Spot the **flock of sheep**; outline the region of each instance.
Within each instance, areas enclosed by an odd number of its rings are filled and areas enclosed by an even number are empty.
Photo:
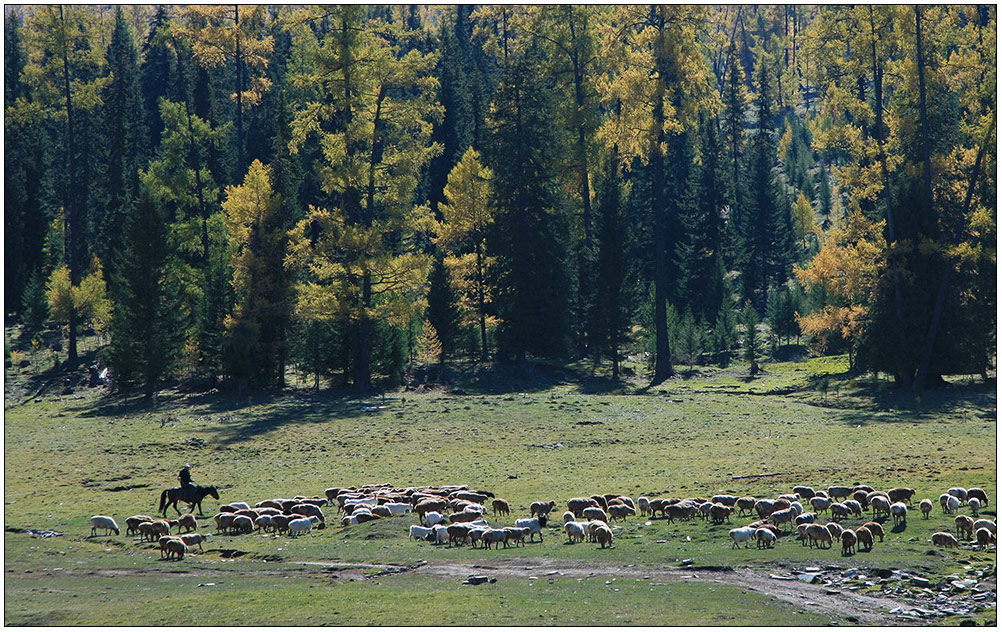
[[[808,486],[795,486],[791,493],[763,499],[722,494],[708,498],[633,498],[618,493],[568,499],[561,521],[569,543],[588,541],[611,548],[615,538],[609,522],[636,515],[666,518],[670,523],[700,518],[719,524],[730,521],[731,514],[757,516],[759,520],[729,531],[732,548],[755,541],[759,548],[772,548],[780,536],[796,532],[803,546],[831,548],[834,542],[841,542],[843,554],[852,554],[858,548],[872,549],[875,537],[883,543],[884,533],[879,517],[890,517],[895,525],[906,522],[914,490],[902,486],[881,492],[863,484],[815,490]],[[237,534],[259,531],[295,535],[311,533],[314,525],[326,526],[325,506],[338,506],[344,527],[387,517],[416,513],[419,524],[409,526],[409,538],[450,546],[468,543],[475,548],[507,547],[543,539],[543,532],[556,501],[530,503],[530,517],[516,519],[514,526],[492,527],[486,520],[488,500],[494,518],[511,516],[510,503],[486,491],[474,491],[463,485],[399,488],[386,484],[327,489],[324,498],[301,496],[263,500],[252,507],[246,502],[224,504],[213,518],[217,532]],[[194,514],[186,513],[171,521],[138,514],[127,519],[127,535],[139,535],[144,541],[159,542],[162,559],[182,559],[192,546],[200,545],[210,536],[192,532],[198,529]],[[986,547],[996,542],[996,522],[977,516],[990,502],[982,488],[957,488],[939,496],[942,512],[953,515],[966,505],[972,514],[955,516],[957,537],[965,535],[975,546]],[[119,535],[119,527],[112,517],[100,515],[91,517],[92,537],[100,529]],[[959,547],[961,542],[951,533],[936,532],[931,535],[934,546]],[[861,517],[869,510],[873,519],[854,530],[842,526],[841,521],[852,516]],[[923,498],[918,504],[924,518],[928,518],[934,507],[932,500]],[[830,517],[826,524],[817,522],[824,512]],[[178,534],[170,535],[176,525]]]

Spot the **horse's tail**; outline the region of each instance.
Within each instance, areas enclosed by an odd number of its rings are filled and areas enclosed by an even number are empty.
[[[166,511],[165,510],[167,505],[167,498],[169,489],[165,489],[161,495],[160,503],[158,512],[162,513]]]

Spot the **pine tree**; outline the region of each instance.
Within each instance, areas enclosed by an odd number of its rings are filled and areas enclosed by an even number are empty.
[[[460,321],[461,317],[458,307],[458,297],[450,279],[449,272],[445,264],[443,255],[440,251],[435,257],[429,277],[427,319],[433,328],[439,344],[439,364],[444,365],[447,357],[455,352],[460,331]]]
[[[32,332],[39,330],[48,317],[49,309],[45,291],[45,284],[40,269],[36,269],[25,286],[21,299],[22,311],[21,309],[22,321],[28,330]]]
[[[625,342],[629,327],[629,303],[626,293],[625,228],[622,213],[623,197],[619,182],[618,157],[614,150],[606,160],[597,199],[597,226],[598,254],[595,297],[591,321],[595,351],[606,353],[612,362],[612,376],[614,380],[619,378],[621,345]]]
[[[725,279],[720,309],[716,317],[712,335],[712,346],[718,362],[721,366],[727,366],[734,346],[737,341],[737,315],[732,292]]]

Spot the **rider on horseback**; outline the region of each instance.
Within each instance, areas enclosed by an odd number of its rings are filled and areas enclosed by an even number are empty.
[[[182,487],[193,485],[190,471],[191,465],[186,463],[180,471],[177,477]]]

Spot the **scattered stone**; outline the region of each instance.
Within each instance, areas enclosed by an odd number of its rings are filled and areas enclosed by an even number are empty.
[[[793,577],[787,576],[782,576],[773,574],[769,574],[771,579],[786,581],[792,581],[796,578]]]
[[[928,588],[931,584],[930,580],[926,578],[915,576],[914,575],[911,579],[913,585],[917,586],[921,588]]]
[[[681,561],[680,565],[683,566],[691,566],[695,563],[693,559],[685,559]]]
[[[477,585],[481,584],[486,583],[491,579],[484,575],[471,575],[462,583],[465,585]],[[496,578],[494,581],[496,582]]]
[[[820,583],[821,579],[821,573],[801,573],[796,576],[796,578],[803,582],[811,584],[816,583]]]

